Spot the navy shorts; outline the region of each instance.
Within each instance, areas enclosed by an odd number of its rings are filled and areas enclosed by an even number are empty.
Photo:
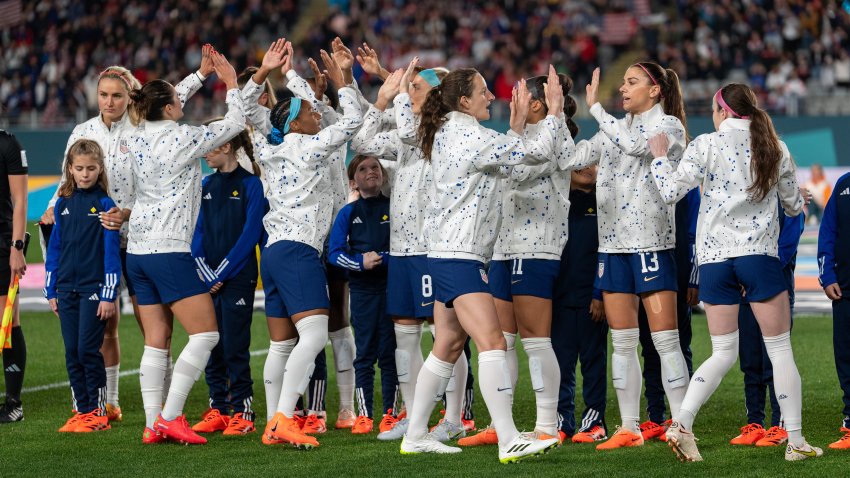
[[[617,254],[599,252],[597,261],[598,267],[594,287],[605,292],[637,294],[668,290],[677,292],[677,270],[673,250]]]
[[[560,269],[560,261],[547,259],[524,259],[518,258],[512,260],[510,282],[510,291],[513,296],[524,295],[532,296],[551,300],[554,292],[555,282],[558,276]]]
[[[266,247],[262,254],[260,267],[265,296],[266,317],[290,317],[301,312],[316,309],[329,309],[330,305],[326,272],[320,255],[317,250],[303,243],[284,240],[272,244]]]
[[[746,299],[750,302],[757,302],[769,299],[786,290],[786,281],[782,272],[782,266],[778,258],[765,255],[751,255],[733,258],[720,262],[704,264],[699,266],[700,281],[699,298],[708,304],[717,305],[732,305],[740,303],[742,295],[742,287],[746,294]]]
[[[132,282],[129,277],[127,266],[127,251],[125,247],[120,250],[120,256],[124,280],[123,284],[126,288],[130,297],[132,297],[136,295],[135,289]]]
[[[196,263],[189,252],[177,253],[137,254],[128,253],[126,260],[126,272],[135,289],[135,293],[139,305],[169,304],[184,298],[210,292],[197,272]]]
[[[489,285],[490,291],[494,298],[506,301],[512,301],[511,286],[511,274],[512,260],[494,260],[489,263],[488,273],[489,277]]]
[[[453,307],[453,300],[463,295],[471,293],[491,293],[488,283],[488,276],[484,265],[481,261],[458,259],[443,259],[428,257],[429,272],[432,278],[436,295],[436,300],[442,302],[449,308]]]
[[[434,289],[431,277],[428,271],[427,255],[416,255],[414,256],[393,256],[388,263],[387,296],[387,311],[389,315],[400,317],[424,318],[433,317]]]

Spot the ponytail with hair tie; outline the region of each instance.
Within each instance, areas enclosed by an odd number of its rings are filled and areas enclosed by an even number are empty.
[[[273,145],[280,145],[283,141],[283,132],[276,127],[272,126],[271,131],[267,136],[268,142]]]

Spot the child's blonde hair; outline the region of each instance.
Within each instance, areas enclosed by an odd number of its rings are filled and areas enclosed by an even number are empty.
[[[75,159],[79,156],[89,156],[95,159],[101,169],[97,182],[100,187],[106,192],[108,192],[108,181],[105,166],[103,150],[97,142],[89,139],[82,138],[74,142],[68,150],[65,160],[65,166],[63,172],[63,183],[59,188],[57,195],[61,197],[70,197],[77,186],[71,173],[71,168]]]

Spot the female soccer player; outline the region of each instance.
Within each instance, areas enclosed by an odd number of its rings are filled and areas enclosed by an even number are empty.
[[[607,441],[596,446],[600,450],[643,445],[643,440],[639,427],[639,411],[642,380],[637,351],[639,336],[637,303],[642,302],[647,310],[653,341],[661,357],[663,384],[672,410],[678,410],[688,382],[688,373],[679,342],[676,309],[676,268],[672,250],[675,246],[674,208],[665,204],[650,176],[650,155],[647,138],[660,132],[671,138],[669,157],[676,162],[681,155],[686,139],[684,107],[677,74],[650,61],[633,64],[626,70],[620,90],[627,116],[618,120],[606,112],[598,102],[599,70],[594,71],[586,98],[591,113],[599,123],[600,131],[588,143],[580,142],[576,154],[588,154],[599,159],[597,193],[600,252],[598,259],[597,288],[603,291],[605,312],[611,329],[613,347],[612,362],[612,381],[617,394],[622,422],[620,429]]]
[[[115,304],[121,267],[119,232],[102,228],[99,215],[115,207],[115,203],[109,198],[103,151],[95,141],[81,138],[71,145],[65,160],[64,180],[55,205],[61,213],[52,230],[45,261],[45,295],[53,311],[60,319],[68,373],[72,388],[74,414],[59,431],[84,433],[110,429],[106,412],[106,377],[101,349],[106,321],[117,313]]]
[[[558,119],[563,103],[562,90],[558,88],[547,89],[547,102],[550,108],[539,138],[510,137],[482,127],[478,122],[489,118],[488,104],[494,98],[480,74],[475,69],[459,69],[447,75],[440,85],[430,91],[423,106],[419,134],[423,155],[430,161],[436,190],[433,205],[437,210],[429,241],[429,271],[434,281],[435,300],[441,305],[456,309],[458,321],[438,319],[434,348],[424,364],[417,380],[416,395],[410,417],[410,425],[400,447],[403,454],[426,452],[455,453],[461,449],[441,444],[427,433],[427,421],[434,404],[433,397],[443,395],[468,332],[479,349],[480,387],[499,437],[499,459],[504,463],[517,461],[546,451],[558,443],[556,438],[541,440],[533,434],[519,434],[511,416],[512,388],[509,377],[505,375],[505,344],[487,282],[484,262],[491,255],[499,220],[498,180],[494,173],[503,166],[545,161],[553,156],[556,140],[562,133],[563,122]],[[530,98],[523,80],[515,93],[512,103],[511,129],[520,136],[524,130]],[[557,83],[554,68],[550,67],[551,83]]]
[[[143,443],[156,443],[168,439],[201,445],[207,441],[192,431],[182,414],[184,403],[193,384],[198,378],[219,338],[213,305],[208,289],[199,278],[189,250],[201,201],[201,170],[198,158],[226,143],[245,128],[245,118],[233,68],[222,55],[212,53],[214,69],[227,88],[228,111],[223,120],[204,126],[179,125],[175,122],[183,116],[182,106],[173,86],[162,80],[153,80],[140,89],[132,91],[133,107],[144,122],[128,141],[129,159],[132,163],[136,187],[136,200],[130,222],[127,264],[128,274],[136,289],[140,318],[145,334],[145,348],[140,367],[140,380],[147,421]],[[161,405],[163,384],[168,362],[168,341],[171,335],[173,320],[167,310],[174,313],[189,335],[189,341],[175,364],[173,377],[164,406]]]
[[[668,148],[666,136],[655,136],[650,141],[651,152],[656,159],[652,163],[652,175],[666,203],[672,204],[697,185],[702,184],[703,199],[700,208],[697,244],[698,261],[700,265],[700,298],[705,303],[713,354],[696,371],[678,413],[674,412],[673,421],[667,432],[668,443],[683,461],[702,461],[692,433],[695,416],[736,360],[738,353],[738,311],[742,286],[760,326],[766,348],[775,372],[774,383],[789,439],[785,452],[785,460],[794,461],[822,455],[822,450],[808,445],[802,435],[802,406],[801,383],[791,348],[789,299],[777,254],[779,202],[790,217],[801,213],[805,201],[797,184],[794,163],[786,146],[778,137],[766,112],[758,107],[756,96],[750,88],[741,84],[730,84],[718,90],[713,99],[713,119],[717,132],[700,136],[689,145],[678,167],[666,159]]]
[[[120,66],[110,66],[101,73],[98,80],[98,103],[100,114],[77,126],[73,130],[66,146],[66,152],[75,141],[82,138],[92,139],[99,144],[105,155],[106,171],[110,188],[107,192],[116,204],[117,208],[102,215],[102,221],[105,228],[120,231],[122,265],[125,286],[132,303],[136,319],[140,322],[135,290],[127,275],[126,254],[128,228],[125,224],[129,219],[135,196],[135,190],[131,163],[125,157],[129,137],[136,131],[139,120],[131,107],[130,92],[142,86],[129,70]],[[120,313],[109,319],[106,326],[102,351],[106,367],[107,381],[107,415],[110,421],[120,421],[122,417],[119,398],[120,347],[118,333]],[[182,106],[196,92],[200,89],[204,80],[213,73],[211,45],[204,45],[199,69],[185,78],[174,87]],[[54,224],[54,204],[58,196],[53,197],[41,219],[42,224]],[[169,355],[169,366],[165,381],[167,390],[173,364]],[[116,306],[120,312],[120,300]]]
[[[322,56],[329,79],[340,91],[340,100],[345,114],[334,124],[322,130],[320,123],[321,117],[309,102],[296,97],[281,101],[270,111],[270,117],[265,120],[257,118],[257,99],[262,91],[261,85],[272,69],[291,69],[292,55],[279,45],[280,39],[266,54],[260,68],[246,87],[243,95],[246,108],[253,124],[270,130],[267,145],[256,142],[258,157],[268,176],[270,211],[263,219],[269,239],[261,257],[261,270],[266,296],[266,305],[271,341],[289,349],[266,360],[275,360],[275,368],[283,377],[276,413],[267,424],[262,439],[264,444],[288,443],[305,448],[319,446],[316,439],[303,433],[293,416],[296,403],[307,387],[316,356],[323,348],[328,339],[328,322],[329,302],[326,277],[320,255],[332,220],[334,183],[330,180],[331,156],[355,134],[362,122],[362,115],[355,90],[345,82],[339,65],[323,49]]]

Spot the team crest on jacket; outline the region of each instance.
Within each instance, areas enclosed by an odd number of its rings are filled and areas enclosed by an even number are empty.
[[[602,278],[604,273],[604,262],[599,262],[598,267],[598,274],[599,278]]]
[[[479,270],[482,280],[485,284],[489,284],[488,278],[487,274],[484,269],[480,268]]]

